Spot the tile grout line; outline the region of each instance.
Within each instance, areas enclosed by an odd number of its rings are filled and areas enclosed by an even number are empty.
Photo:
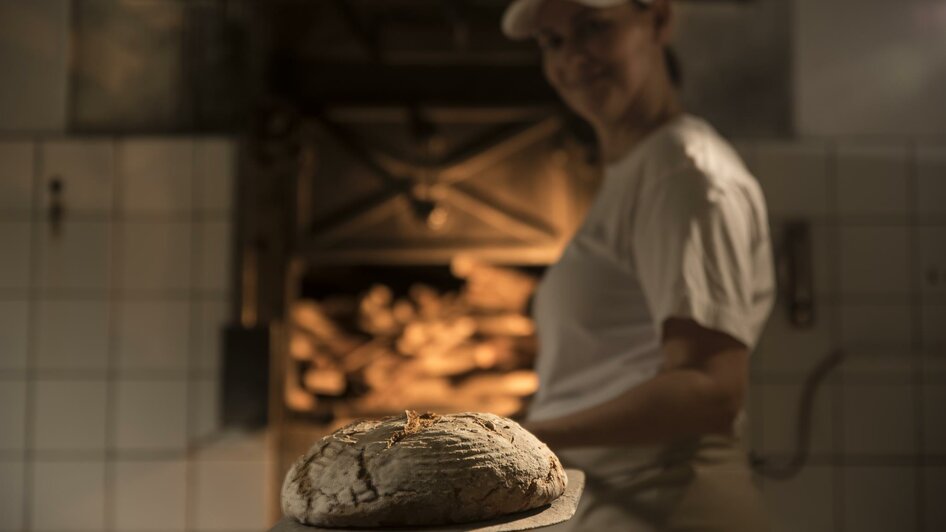
[[[144,211],[124,212],[113,215],[96,209],[77,209],[69,212],[70,219],[79,222],[94,222],[113,221],[162,224],[173,223],[188,224],[192,219],[209,222],[226,222],[232,213],[224,210],[202,210],[198,212],[186,212],[182,211],[176,212]],[[22,221],[25,216],[21,213],[0,212],[0,222],[11,222]],[[37,212],[26,216],[31,220],[41,220],[45,218]],[[899,224],[908,222],[902,215],[895,219]],[[935,222],[946,220],[946,215],[930,219]],[[890,221],[885,219],[879,221]]]
[[[67,59],[64,65],[66,89],[64,96],[64,131],[61,137],[66,137],[79,121],[77,117],[78,100],[80,91],[79,84],[75,82],[73,65],[80,65],[80,59],[76,44],[77,40],[67,37],[62,45],[68,52],[61,54]],[[63,29],[69,32],[70,36],[81,27],[82,21],[80,14],[80,8],[76,5],[78,1],[69,1],[66,8],[68,12],[67,19],[67,27]]]
[[[186,383],[185,402],[187,406],[185,425],[185,476],[184,491],[185,495],[184,510],[184,530],[188,532],[196,528],[197,466],[195,462],[195,443],[198,439],[196,427],[197,423],[196,387],[198,382],[195,376],[198,364],[196,362],[198,350],[196,347],[199,330],[196,325],[201,312],[202,306],[196,296],[196,290],[200,266],[198,257],[200,252],[201,238],[201,231],[197,230],[200,221],[196,213],[202,199],[198,185],[197,166],[198,141],[194,139],[191,145],[191,216],[190,267],[189,310],[190,314],[188,336],[187,378]]]
[[[119,379],[141,382],[165,382],[169,380],[184,379],[189,377],[200,378],[208,378],[213,376],[213,371],[208,369],[196,369],[192,372],[185,370],[139,368],[135,369],[121,370],[114,372]],[[33,371],[33,377],[40,380],[64,380],[87,381],[103,380],[107,378],[107,370],[91,369],[50,369]],[[25,379],[29,376],[25,370],[0,370],[0,380],[19,379]]]
[[[209,301],[219,300],[228,296],[225,291],[211,291],[207,290],[185,291],[178,289],[166,290],[154,289],[132,290],[123,289],[119,295],[115,290],[85,289],[70,289],[46,289],[38,290],[37,295],[46,300],[88,301],[97,302],[106,300],[111,296],[119,296],[141,302],[188,301],[193,298]],[[29,297],[29,289],[10,289],[2,288],[0,292],[0,301],[9,300],[21,300]]]
[[[919,226],[916,222],[919,217],[918,195],[919,191],[919,146],[913,139],[909,144],[907,166],[908,209],[913,223],[908,236],[908,245],[910,252],[908,261],[911,278],[911,304],[910,309],[911,335],[911,355],[914,365],[912,376],[912,381],[914,408],[914,424],[915,449],[918,464],[914,471],[916,526],[917,532],[922,532],[926,527],[925,480],[924,475],[926,458],[924,421],[925,417],[923,376],[925,363],[923,351],[922,300],[922,291],[921,252],[919,234]]]
[[[117,451],[118,384],[116,381],[118,373],[118,350],[117,342],[120,324],[120,313],[118,309],[122,301],[122,289],[121,268],[124,250],[120,243],[124,228],[123,223],[115,216],[121,209],[121,195],[122,191],[120,165],[122,146],[118,138],[112,138],[112,203],[108,220],[109,227],[108,236],[110,245],[108,254],[107,271],[108,300],[107,315],[108,333],[106,375],[106,402],[105,429],[106,433],[105,456],[105,504],[104,527],[106,531],[115,530],[117,517],[116,499]]]
[[[843,341],[843,327],[841,319],[841,310],[845,302],[841,289],[842,281],[842,272],[840,246],[839,186],[838,179],[839,159],[839,147],[836,140],[828,143],[828,150],[825,158],[829,212],[827,216],[827,221],[830,228],[828,239],[831,251],[830,264],[831,280],[838,294],[836,304],[830,306],[828,333],[831,349],[842,349]],[[844,532],[846,524],[844,514],[845,483],[844,478],[845,456],[844,457],[845,441],[843,429],[844,423],[844,381],[843,362],[835,375],[836,383],[832,391],[833,437],[833,446],[837,459],[833,465],[833,521],[836,532]]]
[[[25,378],[26,382],[24,412],[23,470],[22,483],[23,504],[21,519],[24,531],[33,530],[32,507],[32,497],[35,481],[35,467],[33,450],[36,438],[35,429],[37,383],[35,372],[37,329],[37,310],[39,254],[39,235],[42,227],[34,217],[30,222],[29,237],[30,246],[29,255],[29,270],[27,308],[27,336]],[[41,141],[33,137],[32,143],[33,169],[31,199],[34,212],[38,212],[40,205],[39,191],[43,169]]]

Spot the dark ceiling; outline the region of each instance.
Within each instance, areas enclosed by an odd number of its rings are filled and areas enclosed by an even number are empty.
[[[268,76],[276,93],[302,105],[336,103],[378,104],[417,103],[502,104],[549,102],[556,98],[542,78],[536,52],[531,43],[514,43],[503,37],[498,25],[506,0],[333,0],[314,2],[280,0],[266,4],[264,18],[270,24],[267,33],[270,45]]]
[[[74,37],[69,129],[81,132],[136,133],[204,131],[240,132],[260,100],[280,99],[304,111],[340,104],[417,106],[430,104],[489,105],[544,105],[558,101],[542,77],[534,44],[509,42],[499,31],[499,20],[508,0],[136,0],[74,0]],[[792,3],[785,0],[675,0],[677,27],[674,43],[684,71],[683,98],[690,112],[704,116],[730,137],[784,137],[792,134]]]
[[[339,104],[393,104],[532,105],[558,102],[541,75],[537,50],[532,42],[511,42],[502,35],[498,25],[508,0],[272,0],[259,5],[258,43],[264,43],[267,85],[272,92],[304,109]],[[676,28],[674,45],[684,70],[683,98],[691,111],[706,117],[729,136],[784,136],[791,133],[791,3],[780,0],[693,0],[676,2]]]

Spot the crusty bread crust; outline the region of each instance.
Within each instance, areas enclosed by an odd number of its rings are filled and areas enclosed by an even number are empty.
[[[478,521],[544,506],[564,494],[567,478],[559,460],[547,446],[512,420],[488,413],[466,413],[440,416],[406,411],[405,415],[351,424],[320,440],[290,468],[282,487],[282,506],[284,514],[302,523],[325,527],[368,527],[414,525],[435,525]]]

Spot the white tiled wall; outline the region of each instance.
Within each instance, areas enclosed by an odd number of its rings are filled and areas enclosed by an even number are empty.
[[[843,503],[845,529],[867,532],[881,532],[893,530],[917,530],[918,523],[916,489],[916,468],[909,466],[853,466],[845,469],[843,477],[844,493]]]
[[[81,369],[103,371],[108,368],[109,318],[110,302],[103,298],[89,299],[50,299],[39,299],[35,305],[34,322],[41,333],[36,335],[33,344],[33,366],[41,370],[77,370]]]
[[[10,216],[29,214],[32,208],[33,181],[34,169],[34,154],[32,142],[13,142],[0,143],[0,171],[4,177],[0,182],[0,211]]]
[[[795,126],[804,135],[836,136],[855,135],[941,135],[946,119],[946,107],[940,105],[940,97],[946,90],[946,79],[943,75],[942,37],[946,24],[941,0],[905,0],[901,2],[850,0],[793,0],[792,42]]]
[[[121,141],[118,152],[118,167],[123,177],[119,206],[121,212],[129,214],[181,214],[185,215],[191,211],[193,190],[194,151],[191,145],[170,140],[158,139]],[[175,161],[178,166],[167,165],[166,161]]]
[[[103,378],[86,380],[58,379],[40,379],[32,381],[34,401],[32,405],[33,429],[28,437],[31,450],[39,454],[45,451],[104,451],[106,447],[106,427],[108,382]]]
[[[192,360],[197,369],[212,373],[218,371],[221,361],[221,336],[211,333],[226,321],[227,309],[227,302],[225,298],[214,295],[208,295],[203,298],[195,310],[194,320],[197,325],[194,344],[194,356]]]
[[[124,260],[117,273],[121,290],[130,294],[182,293],[191,289],[191,275],[192,269],[191,258],[194,235],[203,231],[203,222],[200,227],[195,227],[190,222],[180,221],[146,221],[128,220],[120,230],[118,239],[123,252]]]
[[[7,451],[22,451],[25,446],[26,383],[22,380],[11,380],[5,382],[0,391],[0,427],[5,427],[0,436],[0,452]]]
[[[187,382],[183,379],[141,380],[124,379],[118,384],[116,397],[118,405],[116,417],[117,430],[115,443],[118,448],[130,450],[181,451],[186,447]]]
[[[926,145],[919,145],[917,152],[917,170],[918,188],[917,207],[920,214],[924,216],[937,215],[946,215],[946,203],[941,200],[946,196],[946,147]]]
[[[267,498],[267,484],[261,481],[267,474],[265,464],[259,461],[202,461],[197,464],[197,495],[196,529],[201,530],[226,532],[247,528],[248,523],[261,524],[265,522],[264,507],[259,503]],[[232,486],[242,486],[241,490],[233,490]]]
[[[916,403],[912,384],[860,383],[852,379],[844,385],[842,404],[842,416],[843,450],[845,454],[857,456],[875,456],[889,455],[902,457],[915,455],[917,450],[916,431],[917,418],[916,411]]]
[[[51,531],[71,530],[92,531],[105,529],[106,499],[106,463],[102,460],[87,460],[80,461],[51,461],[37,460],[32,465],[30,475],[29,510],[28,514],[30,530]]]
[[[946,304],[925,303],[920,307],[921,319],[921,328],[922,348],[927,354],[946,353],[946,329],[943,325],[946,321]]]
[[[873,225],[842,225],[838,230],[840,261],[840,291],[845,294],[882,295],[903,298],[908,294],[911,277],[909,269],[909,259],[910,228],[905,226],[871,224]]]
[[[27,342],[29,315],[30,306],[25,294],[21,296],[12,295],[10,299],[0,301],[0,372],[7,371],[22,371],[26,369],[27,351]]]
[[[837,530],[837,521],[834,510],[835,509],[833,481],[835,474],[833,466],[808,466],[796,477],[787,481],[769,483],[765,485],[765,497],[769,512],[775,523],[774,532],[833,532]]]
[[[925,508],[923,515],[926,531],[934,531],[946,529],[946,505],[942,505],[942,494],[946,492],[946,466],[940,465],[928,466],[921,471],[921,476],[924,485],[925,497],[922,503]]]
[[[0,303],[0,531],[258,531],[265,528],[266,459],[261,436],[223,432],[218,423],[220,332],[228,313],[232,196],[236,168],[234,143],[227,138],[167,138],[1,139],[0,153]],[[47,218],[51,179],[63,182],[64,220],[55,234]]]
[[[28,288],[29,282],[30,259],[32,248],[30,240],[30,223],[23,221],[2,221],[0,225],[0,244],[7,252],[4,260],[0,262],[0,290],[16,290],[22,293]]]
[[[108,288],[114,284],[110,276],[112,268],[109,263],[110,247],[110,232],[112,225],[107,221],[81,218],[80,211],[72,211],[69,207],[72,203],[66,203],[68,226],[64,225],[58,235],[54,234],[50,223],[44,218],[37,218],[33,225],[34,243],[38,249],[36,269],[38,270],[36,284],[45,294],[66,293],[72,295],[85,294],[102,297],[107,293]],[[84,216],[106,216],[108,211],[104,211]]]
[[[52,193],[48,185],[54,180],[59,180],[63,186],[62,192],[68,210],[75,213],[103,215],[112,212],[115,189],[115,143],[108,140],[93,139],[81,140],[70,139],[45,141],[40,143],[40,171],[38,185],[41,189],[41,206],[45,206]]]
[[[187,484],[188,463],[184,460],[144,461],[122,460],[115,465],[115,485],[116,489],[115,510],[115,525],[117,529],[128,531],[181,530],[187,527],[187,491],[181,488]]]
[[[827,148],[823,144],[809,143],[803,144],[782,142],[757,143],[750,148],[752,152],[749,162],[764,190],[770,214],[774,216],[823,216],[829,212],[828,178],[829,166],[827,156]]]
[[[807,221],[811,228],[817,318],[812,328],[793,328],[782,296],[753,355],[752,389],[750,394],[752,448],[772,465],[786,460],[795,449],[797,412],[803,384],[811,369],[833,349],[842,349],[847,358],[819,390],[814,405],[811,455],[802,473],[788,481],[759,477],[778,531],[940,531],[946,524],[941,502],[946,484],[946,414],[946,206],[946,146],[929,143],[808,140],[797,142],[741,142],[737,145],[761,183],[769,205],[773,239],[777,246],[788,222]]]
[[[850,217],[859,215],[872,216],[905,216],[909,212],[908,185],[908,173],[910,169],[910,162],[908,146],[891,146],[887,144],[861,144],[845,144],[838,147],[837,158],[837,208],[840,215]]]
[[[761,415],[759,419],[761,438],[755,449],[765,454],[786,455],[792,452],[796,447],[797,428],[794,422],[798,417],[798,408],[802,386],[798,383],[765,383],[758,385],[754,393],[760,407]],[[836,416],[830,407],[833,389],[829,387],[816,398],[811,440],[811,449],[813,453],[823,454],[835,452],[837,447],[833,430]]]
[[[261,438],[222,433],[217,424],[220,356],[219,327],[227,320],[234,145],[226,139],[10,139],[0,142],[0,244],[7,253],[0,265],[0,436],[0,530],[79,530],[246,531],[265,529],[266,465]],[[938,500],[944,485],[946,360],[946,147],[806,141],[802,142],[741,142],[740,149],[758,176],[770,206],[773,236],[777,245],[788,221],[811,222],[817,320],[811,329],[794,329],[780,300],[753,357],[752,449],[771,460],[785,459],[794,448],[796,414],[804,377],[831,349],[843,348],[849,358],[816,397],[812,457],[800,476],[788,481],[760,479],[772,512],[782,531],[941,530],[944,519]],[[46,218],[48,181],[54,174],[63,180],[66,211],[60,234],[54,237]]]
[[[24,462],[19,460],[5,460],[0,462],[0,530],[22,530],[24,522],[23,515],[23,505],[24,498],[23,489],[25,484],[24,477]]]
[[[122,318],[117,326],[116,343],[117,363],[120,368],[130,370],[153,370],[160,369],[182,372],[189,368],[190,360],[189,341],[190,327],[194,319],[191,315],[191,302],[185,299],[133,300],[122,301],[117,309]]]
[[[946,302],[946,250],[942,244],[946,238],[946,224],[920,226],[917,236],[919,251],[919,263],[915,272],[922,281],[922,294],[924,300],[932,302]]]

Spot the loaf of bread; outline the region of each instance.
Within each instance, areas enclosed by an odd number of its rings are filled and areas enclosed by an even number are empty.
[[[512,420],[488,413],[466,413],[449,415],[421,414],[408,410],[404,415],[351,424],[320,440],[290,468],[282,487],[282,507],[284,514],[302,523],[324,527],[368,527],[462,523],[489,519],[546,505],[564,493],[567,478],[561,463],[548,447]]]

